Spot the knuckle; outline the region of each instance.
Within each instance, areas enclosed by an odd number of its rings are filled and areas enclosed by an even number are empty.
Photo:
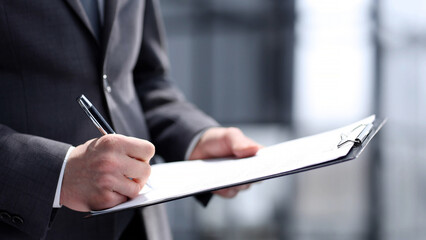
[[[98,144],[104,149],[108,151],[109,150],[111,151],[115,149],[119,146],[120,141],[120,137],[115,134],[107,134],[109,135],[105,135],[100,138],[99,137]]]
[[[89,209],[94,210],[100,210],[112,207],[128,199],[124,196],[122,196],[119,194],[110,190],[101,190],[103,191],[98,191],[97,194],[93,195],[90,200],[88,204]]]
[[[143,165],[139,172],[140,173],[139,178],[141,182],[145,183],[148,179],[151,173],[151,166],[147,163],[143,163]]]
[[[242,131],[238,128],[234,127],[230,127],[225,130],[227,130],[227,134],[231,135],[236,134],[242,134]]]
[[[130,186],[132,186],[129,193],[131,195],[128,197],[132,197],[132,198],[137,196],[139,193],[141,189],[141,187],[138,183],[134,183]]]
[[[114,193],[110,191],[102,191],[97,193],[99,194],[93,195],[89,204],[89,208],[94,210],[98,210],[105,209],[111,207],[115,205],[115,200]]]
[[[114,172],[119,167],[119,163],[114,158],[107,156],[105,157],[104,157],[94,163],[94,167],[96,171],[102,174],[106,174]]]
[[[87,140],[83,145],[90,147],[92,147],[92,146],[95,142],[99,140],[98,138],[94,138],[94,139]]]
[[[138,166],[137,176],[134,176],[139,179],[143,182],[143,181],[147,180],[151,173],[151,167],[148,163],[144,162],[140,162],[140,164]]]
[[[151,171],[151,166],[148,164],[144,164],[146,165],[144,171],[145,169],[143,178],[148,179],[149,175],[150,176],[152,169]]]
[[[101,191],[112,191],[114,187],[115,181],[114,177],[110,175],[104,174],[97,178],[97,184],[99,189],[100,187]]]
[[[150,156],[150,159],[153,155],[154,157],[155,151],[155,147],[151,142],[147,141],[145,141],[144,148],[147,155]]]
[[[114,195],[115,193],[111,191],[104,191],[100,196],[99,201],[100,199],[100,203],[106,206],[110,206],[114,204],[115,203],[114,199],[115,201]]]

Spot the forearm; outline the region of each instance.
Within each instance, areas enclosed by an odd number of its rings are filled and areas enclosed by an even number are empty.
[[[47,139],[35,136],[18,133],[3,125],[0,125],[0,181],[2,184],[0,195],[0,208],[12,215],[17,216],[24,220],[22,224],[14,224],[4,219],[2,221],[15,227],[20,231],[39,238],[44,235],[49,225],[53,202],[60,172],[65,155],[70,145]]]

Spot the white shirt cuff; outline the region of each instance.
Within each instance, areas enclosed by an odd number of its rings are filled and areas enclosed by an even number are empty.
[[[59,208],[63,206],[60,203],[60,196],[62,185],[62,183],[64,172],[66,165],[68,159],[70,154],[75,147],[70,147],[69,150],[68,150],[63,163],[58,181],[54,200],[53,204],[53,208]]]
[[[208,128],[199,132],[191,141],[188,148],[187,149],[184,160],[188,160],[195,148],[202,136],[209,128]]]

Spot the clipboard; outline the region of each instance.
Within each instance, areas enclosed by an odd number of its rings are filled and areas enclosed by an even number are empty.
[[[340,163],[355,159],[362,153],[373,138],[388,120],[384,119],[378,119],[373,115],[369,117],[351,125],[323,133],[289,141],[269,147],[265,150],[253,157],[242,159],[219,159],[188,161],[160,164],[152,166],[152,172],[150,178],[150,184],[145,186],[138,197],[109,209],[98,211],[92,211],[88,217],[120,211],[126,209],[144,207],[175,200],[221,189],[270,179],[299,173]],[[317,141],[325,139],[332,140],[328,145],[333,145],[331,150],[324,151],[325,155],[308,156],[306,159],[311,159],[308,163],[293,161],[283,162],[278,160],[282,157],[279,156],[274,159],[275,148],[286,155],[293,146],[302,145],[308,143],[313,149],[316,142],[311,140],[313,139]],[[191,179],[191,175],[186,183],[196,186],[190,186],[186,189],[174,181],[185,181],[180,178],[186,174],[183,172],[189,169],[202,172],[200,176]],[[230,175],[222,175],[230,179],[219,179],[218,182],[208,182],[215,180],[216,173],[221,170],[229,170]],[[246,176],[237,172],[242,166],[253,164],[253,166],[248,170],[252,171],[252,175]],[[267,165],[265,161],[258,161],[261,159],[266,160],[274,164],[281,164],[286,169],[290,169],[283,171],[282,167],[277,170],[273,169],[273,165],[265,167],[262,165]],[[296,154],[293,158],[295,160],[299,159],[297,155],[304,156],[302,151],[294,150]],[[339,152],[339,157],[330,157],[327,151],[332,153]],[[172,174],[164,174],[167,171]],[[165,182],[160,185],[161,181]],[[209,181],[209,173],[211,178]]]
[[[369,126],[364,126],[367,128],[361,132],[363,134],[358,135],[354,138],[347,139],[355,144],[354,145],[346,156],[341,157],[334,160],[329,161],[322,163],[306,167],[284,173],[273,177],[278,177],[290,175],[308,171],[341,163],[348,161],[353,160],[359,157],[373,138],[386,123],[388,118],[382,119],[377,119]],[[271,179],[267,178],[265,179]]]

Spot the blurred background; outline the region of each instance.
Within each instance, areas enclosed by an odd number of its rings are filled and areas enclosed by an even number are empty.
[[[215,197],[205,209],[192,198],[166,203],[175,239],[328,239],[426,239],[426,2],[422,0],[324,0],[320,1],[312,0],[161,0],[161,6],[165,21],[172,77],[191,101],[226,126],[241,127],[247,135],[266,146],[336,128],[373,114],[390,119],[359,159],[342,164],[257,183],[231,201]]]

